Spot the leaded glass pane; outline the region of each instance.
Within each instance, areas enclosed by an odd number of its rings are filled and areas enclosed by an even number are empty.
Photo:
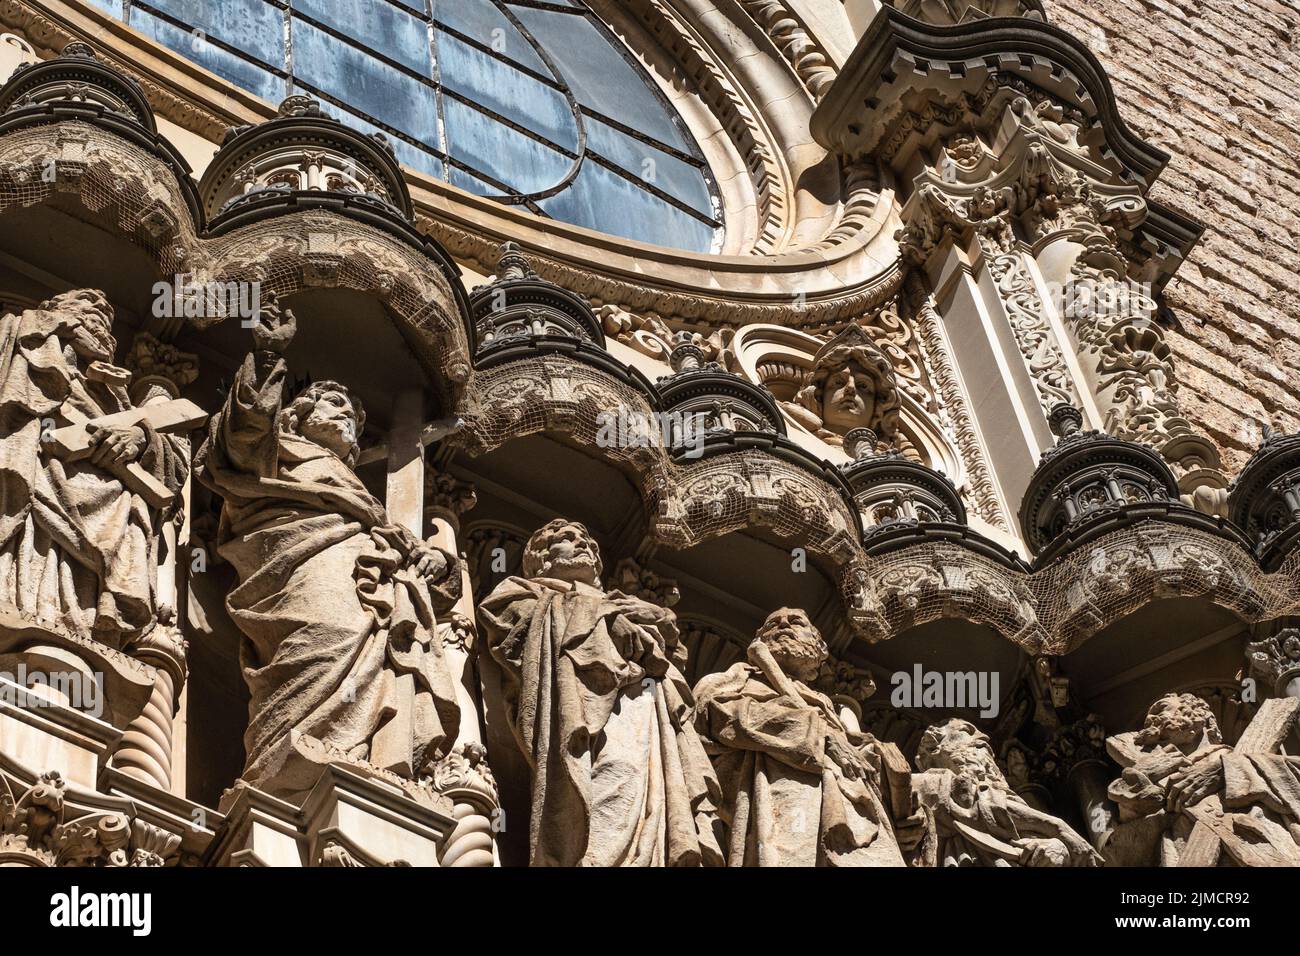
[[[326,111],[364,132],[384,132],[401,163],[475,193],[586,227],[648,242],[702,250],[714,249],[720,238],[716,194],[701,155],[668,104],[629,54],[580,0],[129,0],[90,0],[93,4],[227,80],[275,103],[291,90],[321,98]]]

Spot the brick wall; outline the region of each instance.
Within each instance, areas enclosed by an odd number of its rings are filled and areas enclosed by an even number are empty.
[[[1175,354],[1183,413],[1221,445],[1229,474],[1234,473],[1258,444],[1262,423],[1293,432],[1300,427],[1300,152],[1300,0],[1046,0],[1050,21],[1086,41],[1108,70],[1125,120],[1138,133],[1174,156],[1151,196],[1207,224],[1206,234],[1168,287],[1166,299],[1177,324],[1168,337]]]

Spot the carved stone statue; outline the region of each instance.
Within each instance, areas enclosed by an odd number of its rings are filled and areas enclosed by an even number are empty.
[[[1168,694],[1152,704],[1141,730],[1108,738],[1107,749],[1123,769],[1122,776],[1110,784],[1109,795],[1118,807],[1119,821],[1100,844],[1109,864],[1156,866],[1213,865],[1221,860],[1220,844],[1228,859],[1240,865],[1300,865],[1300,758],[1274,753],[1292,725],[1299,702],[1290,698],[1267,701],[1234,749],[1224,744],[1214,714],[1206,702],[1194,694]]]
[[[697,725],[712,752],[724,795],[721,816],[728,829],[727,860],[729,866],[905,866],[882,791],[888,785],[875,739],[845,727],[830,699],[810,687],[829,653],[825,643],[803,610],[783,608],[768,616],[748,649],[748,661],[738,662],[726,671],[705,676],[697,686]]]
[[[887,441],[895,437],[900,407],[893,368],[888,358],[861,326],[851,325],[816,352],[811,370],[792,402],[782,402],[782,407],[791,418],[829,444],[840,445],[848,432],[855,428],[870,428]]]
[[[353,471],[365,417],[359,399],[337,382],[317,382],[295,397],[287,395],[288,370],[282,355],[295,333],[295,318],[272,304],[262,308],[253,333],[256,347],[239,369],[224,408],[213,417],[208,439],[195,460],[198,479],[224,499],[217,549],[236,569],[241,583],[225,600],[229,613],[244,635],[242,662],[251,697],[243,780],[275,795],[294,800],[312,787],[324,763],[343,758],[416,780],[453,745],[461,718],[434,615],[448,611],[459,595],[461,576],[453,555],[417,540],[409,531],[390,522],[383,504],[369,493]]]
[[[163,514],[138,482],[167,500],[183,485],[189,465],[185,454],[134,408],[126,389],[131,373],[111,364],[117,345],[110,331],[114,313],[101,292],[75,289],[20,313],[0,315],[0,603],[23,619],[55,625],[62,632],[121,648],[156,623],[158,533]],[[75,454],[54,436],[69,433]]]
[[[1098,866],[1102,860],[1087,841],[1060,819],[1031,806],[1012,790],[998,766],[987,736],[966,720],[953,718],[927,728],[918,747],[916,763],[921,772],[913,776],[913,786],[926,819],[926,832],[915,863],[928,866]]]
[[[561,519],[546,524],[530,538],[523,556],[522,577],[508,577],[481,603],[480,616],[485,648],[502,667],[506,709],[516,740],[532,771],[530,858],[532,865],[637,866],[721,864],[721,854],[714,831],[719,785],[691,720],[693,700],[680,669],[684,656],[673,612],[600,585],[602,564],[596,543],[583,525]]]

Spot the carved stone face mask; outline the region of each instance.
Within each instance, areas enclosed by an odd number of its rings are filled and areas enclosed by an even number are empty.
[[[850,364],[838,369],[827,378],[823,393],[823,420],[827,427],[835,431],[846,431],[854,427],[866,426],[870,423],[875,407],[875,386],[870,376],[860,371]]]

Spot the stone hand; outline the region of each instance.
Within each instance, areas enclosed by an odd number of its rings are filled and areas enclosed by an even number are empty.
[[[296,319],[290,309],[281,310],[278,306],[270,305],[260,309],[251,327],[255,346],[258,350],[281,354],[288,348],[296,333]]]
[[[1221,789],[1223,785],[1222,758],[1218,753],[1196,761],[1189,766],[1171,775],[1168,782],[1167,797],[1167,808],[1174,812],[1180,812],[1186,808],[1195,804]]]
[[[129,464],[139,460],[145,448],[146,438],[144,431],[136,426],[114,426],[110,427],[94,427],[90,439],[92,463],[101,467],[117,464]]]
[[[440,581],[446,574],[448,569],[448,563],[445,555],[439,550],[422,545],[418,545],[412,550],[411,559],[416,574],[430,582]]]
[[[895,834],[900,850],[904,853],[909,853],[920,845],[926,834],[926,818],[924,813],[919,809],[910,815],[896,822],[895,827]]]
[[[1068,849],[1061,840],[1054,838],[1023,838],[1013,841],[1014,845],[1023,849],[1021,865],[1027,867],[1059,867],[1067,865],[1070,857]]]
[[[843,772],[848,779],[857,779],[866,776],[867,769],[861,755],[847,741],[836,734],[828,734],[826,738],[826,754]]]
[[[649,603],[638,598],[625,595],[618,595],[610,599],[616,613],[623,616],[633,623],[652,627],[675,623],[675,614],[671,611]]]

